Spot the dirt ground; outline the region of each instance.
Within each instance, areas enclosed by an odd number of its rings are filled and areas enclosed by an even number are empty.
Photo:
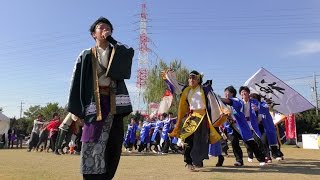
[[[151,153],[137,154],[139,153],[123,153],[116,175],[114,179],[121,180],[141,180],[145,179],[174,180],[180,179],[184,180],[221,179],[260,179],[284,179],[288,180],[301,179],[320,179],[320,150],[308,150],[291,146],[284,146],[282,149],[285,155],[285,160],[281,162],[276,162],[264,167],[259,167],[258,162],[248,163],[244,157],[245,165],[242,167],[233,167],[234,157],[229,153],[231,156],[225,158],[224,167],[215,167],[218,158],[212,157],[208,160],[204,161],[204,168],[199,169],[199,172],[188,172],[183,161],[183,156],[179,154],[158,155]],[[83,179],[79,172],[79,164],[80,160],[78,155],[64,155],[58,156],[51,153],[41,152],[26,152],[26,149],[0,149],[0,180],[74,180]]]

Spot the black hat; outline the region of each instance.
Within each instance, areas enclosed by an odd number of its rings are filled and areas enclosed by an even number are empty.
[[[55,116],[59,116],[59,115],[56,111],[54,114],[53,112],[53,119]]]
[[[100,23],[104,23],[110,26],[111,30],[112,33],[113,31],[113,27],[111,23],[108,19],[104,17],[101,17],[95,21],[91,26],[89,30],[92,34],[95,30],[96,26]]]

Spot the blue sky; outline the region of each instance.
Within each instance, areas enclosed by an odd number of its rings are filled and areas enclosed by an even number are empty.
[[[261,67],[265,67],[269,71],[286,82],[314,104],[314,98],[311,91],[313,73],[320,75],[320,1],[314,0],[281,0],[256,1],[252,0],[235,1],[186,1],[152,0],[147,1],[148,31],[151,42],[149,46],[152,51],[149,56],[151,64],[160,59],[169,62],[176,58],[190,69],[195,69],[204,73],[204,79],[213,79],[213,88],[218,94],[222,94],[224,88],[232,84],[237,88],[242,84]],[[11,0],[2,2],[0,14],[0,62],[1,72],[0,105],[8,117],[20,116],[20,102],[23,102],[23,111],[32,105],[39,105],[43,106],[50,102],[58,102],[62,107],[67,103],[69,86],[73,65],[77,56],[82,50],[93,46],[94,42],[90,35],[88,30],[91,24],[100,16],[105,16],[111,21],[114,27],[113,35],[116,39],[133,47],[138,48],[139,26],[139,14],[142,1],[129,0],[105,1],[92,0],[88,1],[65,0],[45,1],[32,0],[26,1]],[[137,93],[135,88],[138,51],[136,51],[132,77],[127,83],[129,87],[135,107]]]

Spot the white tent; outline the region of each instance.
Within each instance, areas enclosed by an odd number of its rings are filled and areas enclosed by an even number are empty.
[[[7,134],[10,127],[10,119],[6,116],[0,112],[0,134],[1,136],[4,132],[5,134],[6,140],[8,136],[8,134]]]

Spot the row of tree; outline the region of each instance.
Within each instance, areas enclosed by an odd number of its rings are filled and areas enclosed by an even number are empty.
[[[296,128],[297,134],[320,134],[320,116],[316,114],[316,113],[315,109],[313,109],[300,113],[295,114],[296,124]]]

